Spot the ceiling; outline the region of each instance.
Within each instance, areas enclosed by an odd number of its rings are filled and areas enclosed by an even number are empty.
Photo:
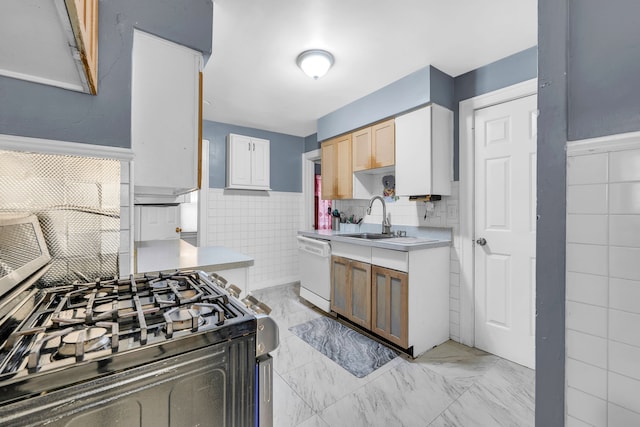
[[[316,119],[430,64],[454,77],[530,47],[537,45],[537,0],[288,0],[214,0],[213,53],[204,71],[204,119],[305,137],[316,133]],[[334,55],[335,63],[326,76],[314,81],[296,66],[296,55],[307,49],[326,49]]]

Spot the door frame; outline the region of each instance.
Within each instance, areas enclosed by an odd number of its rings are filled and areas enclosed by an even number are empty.
[[[303,204],[304,204],[302,225],[304,230],[312,230],[315,218],[315,213],[313,208],[314,204],[315,178],[315,165],[316,161],[321,159],[321,149],[316,149],[302,154],[302,159],[303,197]]]
[[[460,221],[460,337],[461,343],[473,347],[475,343],[475,290],[474,269],[475,265],[474,252],[475,223],[474,200],[475,155],[474,144],[474,118],[475,110],[499,104],[532,95],[537,93],[537,77],[514,85],[465,100],[459,103],[459,163]]]

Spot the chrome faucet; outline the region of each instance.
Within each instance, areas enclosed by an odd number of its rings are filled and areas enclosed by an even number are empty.
[[[381,201],[383,209],[382,233],[383,234],[391,234],[391,225],[390,220],[386,212],[386,205],[384,200],[382,196],[377,195],[370,199],[369,206],[367,210],[367,215],[371,214],[371,211],[373,203],[376,199]]]

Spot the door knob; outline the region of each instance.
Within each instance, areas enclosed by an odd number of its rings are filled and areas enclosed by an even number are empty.
[[[485,238],[480,238],[476,240],[476,243],[481,246],[485,246],[487,242]]]

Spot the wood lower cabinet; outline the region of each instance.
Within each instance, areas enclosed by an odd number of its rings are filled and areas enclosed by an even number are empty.
[[[331,309],[337,313],[342,315],[355,323],[368,329],[371,329],[371,265],[366,263],[361,262],[342,257],[332,256],[331,271]]]
[[[404,348],[408,348],[408,274],[403,272],[377,266],[371,266],[372,284],[372,323],[371,330],[382,337]]]

